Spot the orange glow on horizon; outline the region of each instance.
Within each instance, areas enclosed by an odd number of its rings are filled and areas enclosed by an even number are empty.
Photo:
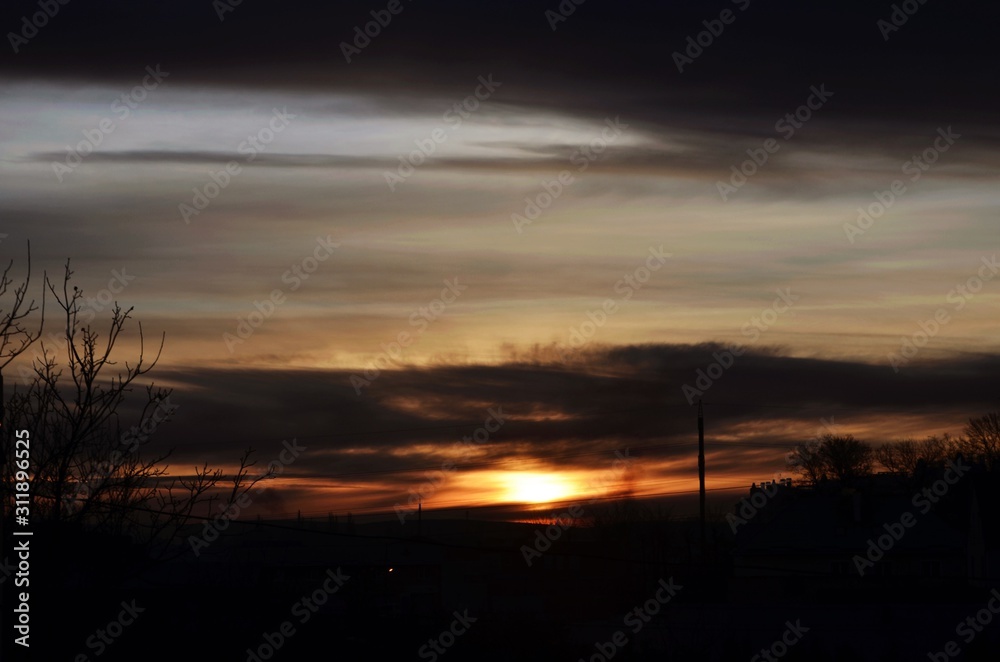
[[[506,487],[505,500],[521,503],[539,504],[565,500],[578,491],[565,476],[554,473],[528,472],[512,472],[505,477]]]

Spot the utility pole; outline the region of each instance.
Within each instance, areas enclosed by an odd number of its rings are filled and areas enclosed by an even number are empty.
[[[704,431],[704,424],[703,407],[700,398],[698,404],[698,459],[699,481],[700,525],[701,554],[704,559],[706,551],[706,500],[705,477]]]

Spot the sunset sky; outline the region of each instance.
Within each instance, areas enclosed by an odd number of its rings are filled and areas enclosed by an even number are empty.
[[[288,6],[280,23],[270,2],[246,2],[222,12],[207,0],[158,6],[116,2],[69,2],[30,38],[10,40],[38,4],[18,1],[0,10],[6,50],[0,63],[0,253],[22,274],[29,240],[35,276],[57,275],[68,257],[99,321],[109,314],[108,287],[150,334],[167,333],[156,383],[174,388],[175,419],[154,433],[155,444],[174,447],[173,472],[206,462],[229,468],[247,445],[271,461],[293,437],[306,448],[249,514],[389,511],[423,488],[426,508],[683,492],[697,489],[694,389],[705,402],[709,488],[745,487],[783,470],[786,450],[822,432],[851,433],[874,442],[961,430],[966,419],[998,408],[998,123],[990,98],[998,64],[987,48],[998,10],[929,2],[890,30],[891,3],[848,3],[788,8],[754,0],[673,3],[659,10],[590,0],[556,20],[559,3],[337,3],[337,7]],[[392,18],[365,42],[357,37],[374,13]],[[615,450],[638,449],[627,471],[617,470]],[[966,17],[961,35],[943,23],[950,14]],[[428,491],[426,472],[443,466],[443,479]]]

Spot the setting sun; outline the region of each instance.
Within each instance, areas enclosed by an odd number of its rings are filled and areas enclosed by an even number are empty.
[[[566,479],[554,474],[527,472],[520,472],[512,474],[506,478],[507,484],[507,498],[513,501],[525,503],[545,503],[568,498],[573,492],[573,488]]]

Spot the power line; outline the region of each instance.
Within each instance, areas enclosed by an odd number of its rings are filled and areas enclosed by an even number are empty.
[[[627,496],[619,494],[596,497],[570,498],[545,502],[546,511],[569,507],[583,503],[591,503],[597,501],[608,501],[623,500],[627,498],[636,500],[692,494],[699,494],[699,489],[636,494]],[[539,506],[543,504],[527,504],[515,502],[473,505],[465,501],[454,500],[443,502],[430,502],[434,510],[456,510],[465,508],[488,509],[514,508],[529,505]],[[359,508],[350,509],[350,513],[375,514],[394,514],[393,510],[387,506],[367,506]],[[715,492],[741,490],[749,491],[749,486],[743,484],[739,485],[707,488],[706,492]],[[329,510],[324,511],[308,511],[302,514],[309,515],[322,516],[328,514]],[[300,511],[275,513],[275,516],[291,516]]]
[[[394,542],[404,544],[416,544],[481,552],[487,551],[491,552],[523,555],[522,548],[499,547],[492,545],[474,545],[419,538],[379,534],[371,535],[295,526],[260,520],[254,521],[231,519],[228,523],[258,528],[266,528],[318,535],[365,540]],[[544,554],[559,557],[580,558],[658,567],[686,562],[685,561],[669,560],[656,561],[643,559],[627,558],[554,549],[550,549]],[[837,576],[833,570],[828,571],[793,568],[777,568],[770,566],[759,566],[736,563],[733,569],[749,569],[771,571],[777,576],[797,575],[828,576]],[[121,504],[102,504],[108,506],[148,513],[171,515],[171,512]],[[205,516],[188,515],[186,519],[210,522],[219,519]],[[236,534],[220,532],[220,537],[232,536]],[[735,488],[708,488],[712,491]],[[995,580],[1000,577],[987,577],[982,579]],[[53,498],[36,494],[36,498]],[[690,518],[678,521],[694,521]],[[696,489],[686,493],[696,493]]]
[[[522,548],[511,548],[488,545],[475,545],[383,534],[370,535],[294,526],[259,520],[254,521],[231,519],[228,524],[258,527],[345,538],[396,542],[406,544],[417,544],[482,552],[487,551],[522,555]],[[546,555],[583,558],[614,562],[660,566],[665,562],[660,562],[557,550],[548,550]],[[158,510],[134,505],[106,503],[102,505],[121,509],[163,515],[173,515],[168,511]],[[187,515],[188,520],[215,522],[219,517],[193,515]],[[35,498],[51,498],[37,494]],[[220,531],[220,536],[228,535]]]

